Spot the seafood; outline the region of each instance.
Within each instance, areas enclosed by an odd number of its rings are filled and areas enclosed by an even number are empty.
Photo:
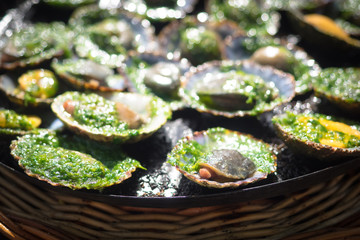
[[[78,56],[82,58],[86,58],[96,62],[103,65],[106,65],[112,68],[118,67],[125,61],[126,57],[127,51],[120,42],[112,40],[107,34],[96,32],[85,32],[78,35],[75,41],[75,49]]]
[[[114,70],[105,65],[100,64],[91,60],[83,59],[66,59],[62,60],[57,60],[52,62],[51,66],[60,77],[64,79],[76,88],[80,90],[85,89],[97,90],[102,91],[124,91],[127,87],[127,82],[124,76],[119,74],[115,74]]]
[[[39,130],[25,135],[11,143],[11,153],[14,158],[30,177],[31,176],[55,186],[64,186],[73,189],[102,189],[119,183],[131,177],[131,173],[138,168],[144,169],[139,162],[125,155],[121,148],[88,140],[64,133],[47,130]]]
[[[239,59],[250,59],[262,65],[268,65],[289,73],[293,75],[296,81],[296,89],[295,87],[296,94],[302,94],[308,92],[312,89],[311,80],[321,69],[317,62],[301,48],[297,46],[292,42],[283,39],[281,40],[276,38],[266,37],[256,37],[238,36],[228,43],[230,58],[234,60]]]
[[[296,86],[295,90],[297,94],[301,94],[310,91],[312,87],[312,79],[320,70],[320,68],[315,61],[308,56],[303,50],[295,47],[288,48],[283,46],[267,46],[257,49],[252,55],[250,59],[254,61],[263,65],[269,65],[281,70],[289,73],[294,75],[296,82]]]
[[[157,94],[172,97],[178,97],[178,92],[180,85],[180,75],[181,77],[180,69],[173,63],[159,62],[150,67],[147,71],[144,80],[144,84]]]
[[[180,140],[168,155],[167,161],[178,169],[184,176],[197,183],[203,186],[217,188],[225,188],[229,187],[233,188],[245,185],[264,179],[276,169],[276,157],[273,153],[269,145],[248,135],[218,127],[195,133]]]
[[[203,27],[195,28],[197,27],[186,28],[181,34],[180,37],[180,46],[181,56],[190,60],[194,66],[201,64],[205,61],[217,60],[220,56],[222,60],[225,56],[224,51],[224,47],[219,36],[214,31],[208,30]]]
[[[119,68],[120,73],[124,72],[130,82],[129,87],[130,91],[146,94],[153,94],[161,98],[165,101],[169,103],[172,109],[176,110],[183,107],[184,105],[179,95],[179,91],[181,79],[185,72],[189,70],[190,64],[186,61],[178,61],[169,59],[161,54],[149,53],[141,53],[139,54],[131,54],[126,63],[126,67],[123,68]]]
[[[76,133],[87,136],[92,139],[107,142],[135,142],[149,136],[160,128],[167,120],[171,115],[170,107],[160,99],[154,96],[149,96],[133,93],[105,93],[101,96],[94,93],[89,94],[77,92],[67,92],[55,98],[51,106],[52,110],[67,127]]]
[[[272,121],[278,135],[286,144],[290,148],[294,151],[299,154],[310,156],[328,162],[359,156],[360,154],[360,125],[355,122],[326,115],[317,113],[306,113],[298,114],[291,112],[287,112],[273,117]]]
[[[334,20],[326,16],[318,14],[307,14],[305,15],[298,11],[293,10],[287,12],[289,17],[290,22],[295,32],[299,34],[305,42],[311,42],[312,46],[316,47],[321,50],[327,50],[331,47],[332,51],[326,54],[335,54],[340,53],[343,55],[355,55],[359,54],[360,50],[360,41],[356,39],[351,37],[347,32],[334,22]]]
[[[18,80],[19,84],[20,91],[23,91],[33,97],[38,98],[44,99],[52,97],[57,93],[58,89],[58,81],[53,72],[49,70],[43,69],[39,69],[37,70],[31,70],[20,76]]]
[[[21,71],[8,72],[0,77],[0,90],[5,93],[9,100],[17,104],[22,106],[41,107],[48,107],[51,103],[56,95],[60,94],[67,89],[66,85],[60,82],[52,71],[53,70],[46,69],[40,68],[42,69],[37,69]]]
[[[83,58],[88,58],[101,64],[107,65],[111,67],[119,67],[125,60],[129,50],[135,50],[140,52],[147,51],[153,51],[157,49],[157,44],[154,39],[154,28],[146,20],[139,18],[128,12],[120,9],[102,9],[95,5],[89,5],[77,9],[70,18],[69,24],[75,28],[78,34],[75,40],[74,45],[75,50],[78,55]]]
[[[200,178],[212,179],[216,181],[221,182],[229,181],[239,179],[245,179],[252,175],[256,170],[256,165],[249,159],[243,156],[239,151],[232,149],[220,149],[216,150],[213,150],[210,154],[206,156],[206,161],[199,163],[200,168],[199,171]]]
[[[121,7],[129,11],[148,19],[152,22],[164,22],[172,20],[184,18],[187,13],[191,12],[198,1],[196,0],[186,0],[182,1],[168,0],[129,0],[121,2]]]
[[[356,113],[359,114],[360,112],[360,88],[359,84],[360,74],[360,69],[355,67],[341,68],[337,68],[333,67],[323,69],[317,76],[313,78],[313,82],[314,90],[317,95],[325,98],[342,109],[352,114]]]
[[[39,127],[42,121],[40,117],[21,114],[20,114],[12,110],[6,109],[0,109],[0,136],[6,137],[11,136],[15,136],[22,135],[28,132],[29,131]]]
[[[250,115],[254,116],[260,114],[265,111],[269,111],[276,106],[280,104],[291,100],[295,93],[294,89],[295,85],[293,77],[291,75],[280,72],[270,67],[264,67],[250,61],[216,61],[201,65],[193,71],[186,74],[180,93],[186,103],[199,111],[229,117]]]
[[[207,11],[211,17],[217,20],[221,20],[228,19],[233,21],[237,23],[243,29],[247,32],[248,36],[264,36],[275,35],[279,28],[280,14],[268,7],[265,1],[256,1],[246,0],[242,1],[226,0],[225,1],[219,0],[211,0],[207,2]]]
[[[233,72],[217,74],[205,76],[203,82],[199,83],[195,88],[200,101],[204,103],[207,107],[219,110],[227,111],[250,110],[254,108],[259,101],[269,102],[278,97],[278,90],[265,82],[263,79],[257,76],[244,73],[245,72]]]
[[[259,49],[255,51],[251,57],[252,60],[255,61],[260,64],[265,65],[270,65],[276,68],[286,72],[290,72],[293,68],[294,63],[295,64],[296,60],[294,56],[289,50],[284,47],[268,46],[260,48]]]
[[[58,56],[61,56],[70,52],[70,43],[74,33],[69,28],[62,23],[58,22],[54,22],[50,23],[37,23],[24,28],[19,31],[13,33],[2,50],[2,53],[0,57],[0,69],[13,69],[19,67],[34,66]]]
[[[159,34],[159,42],[161,49],[166,49],[166,54],[171,56],[176,59],[183,58],[187,59],[195,66],[208,61],[215,60],[227,59],[228,57],[227,51],[225,43],[225,39],[230,36],[244,35],[243,30],[238,27],[234,22],[225,20],[220,22],[214,22],[209,20],[201,21],[197,18],[188,16],[180,21],[173,22],[163,28]]]
[[[133,49],[137,46],[135,44],[136,38],[135,34],[136,35],[133,31],[130,24],[124,20],[122,19],[118,20],[118,19],[109,18],[103,20],[98,23],[89,26],[89,31],[91,31],[105,34],[114,39],[119,46],[123,46],[126,49]]]

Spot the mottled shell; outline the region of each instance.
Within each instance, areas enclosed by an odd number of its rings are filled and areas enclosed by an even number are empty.
[[[200,169],[204,168],[209,169],[216,174],[215,179],[245,179],[252,175],[256,170],[256,166],[250,159],[243,156],[239,151],[232,149],[219,149],[217,150],[212,150],[211,154],[207,155],[205,162],[199,163]],[[214,180],[214,177],[210,178]],[[201,177],[200,171],[199,172]]]
[[[99,190],[113,185],[118,184],[131,177],[133,172],[138,168],[143,168],[139,162],[127,156],[120,147],[96,142],[73,135],[69,135],[65,133],[48,130],[39,130],[21,137],[13,141],[10,146],[11,154],[26,174],[30,176],[46,182],[54,186],[62,186],[74,189],[95,189]]]
[[[222,128],[212,128],[207,130],[199,132],[196,132],[192,135],[185,137],[179,141],[168,155],[168,162],[174,166],[186,177],[192,181],[203,186],[211,188],[234,188],[246,185],[267,178],[267,176],[276,170],[276,155],[272,152],[272,148],[267,144],[259,140],[254,138],[250,135],[246,135],[239,132],[229,130]],[[198,171],[199,171],[200,163],[204,162],[203,156],[215,150],[224,148],[229,149],[233,149],[238,151],[255,163],[257,170],[248,177],[244,179],[222,182],[201,178]]]
[[[98,93],[103,97],[108,100],[121,103],[125,105],[140,116],[146,119],[145,123],[137,129],[127,129],[126,131],[114,133],[114,134],[102,132],[90,126],[81,124],[74,120],[70,114],[66,112],[63,105],[68,100],[76,99],[82,93],[76,92],[65,92],[65,93],[55,98],[51,106],[52,110],[63,123],[71,130],[78,134],[87,136],[92,139],[105,142],[137,142],[151,135],[167,122],[167,120],[171,115],[171,111],[169,105],[159,98],[155,96],[146,95],[135,93],[108,92]]]
[[[288,118],[287,112],[273,117],[273,125],[277,134],[291,150],[298,154],[306,156],[310,158],[314,158],[324,162],[332,162],[344,159],[354,158],[355,157],[360,156],[360,146],[352,148],[343,148],[326,145],[312,141],[302,139],[298,136],[293,133],[294,132],[287,131],[283,125],[279,123],[279,120],[286,119]],[[343,119],[339,119],[333,118],[335,120],[348,125],[354,125],[354,123]],[[357,124],[359,130],[359,124]]]
[[[208,62],[193,69],[185,74],[185,76],[180,93],[185,102],[190,106],[198,111],[231,118],[233,117],[254,116],[270,110],[283,103],[291,101],[295,94],[295,82],[293,76],[268,66],[262,66],[251,61],[235,61],[225,60],[223,61],[216,61]],[[259,76],[266,82],[272,82],[279,91],[279,96],[261,109],[255,110],[255,108],[248,110],[226,111],[216,110],[208,107],[200,101],[196,93],[194,93],[194,85],[202,81],[205,75],[219,73],[222,66],[230,67],[235,70],[241,70],[248,74],[251,74]]]

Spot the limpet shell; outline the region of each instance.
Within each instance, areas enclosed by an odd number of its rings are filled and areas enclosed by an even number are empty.
[[[290,68],[288,72],[294,76],[296,83],[296,89],[295,87],[296,94],[302,94],[308,92],[312,89],[311,78],[318,74],[321,70],[321,68],[317,62],[303,49],[296,45],[293,40],[273,38],[267,37],[268,38],[253,36],[254,37],[242,36],[238,36],[226,42],[227,46],[227,50],[231,60],[243,60],[251,58],[255,52],[259,49],[269,47],[279,48],[283,48],[289,51],[297,62],[293,64],[293,68]]]
[[[296,33],[300,35],[305,42],[310,43],[312,47],[315,47],[320,50],[325,51],[329,55],[334,55],[338,56],[338,52],[343,55],[355,56],[360,53],[360,41],[354,38],[352,38],[331,19],[323,15],[316,14],[306,15],[303,14],[299,11],[291,10],[287,12],[290,21],[289,21]],[[305,19],[310,18],[307,20]]]
[[[218,127],[202,131],[196,132],[192,135],[185,137],[179,141],[168,155],[168,162],[174,166],[186,177],[192,181],[203,186],[213,188],[234,188],[246,185],[267,178],[267,176],[276,170],[276,162],[277,158],[269,145],[260,140],[254,138],[253,136],[244,134],[239,132]],[[212,180],[201,178],[199,174],[199,163],[203,161],[206,155],[216,149],[231,149],[238,150],[240,153],[254,162],[256,166],[256,172],[245,179],[223,182],[219,182]]]
[[[64,133],[47,130],[39,130],[21,137],[11,143],[11,154],[18,163],[20,167],[24,169],[25,173],[30,176],[46,182],[54,186],[64,186],[73,189],[102,189],[119,183],[131,177],[132,173],[138,168],[143,168],[138,161],[129,157],[117,146],[108,145]]]
[[[359,83],[360,77],[360,68],[351,67],[345,68],[337,68],[334,67],[330,68],[325,68],[314,78],[313,83],[315,94],[328,100],[332,103],[337,106],[341,109],[351,114],[360,114],[360,87]]]
[[[207,1],[205,7],[211,18],[220,21],[226,19],[232,20],[237,23],[240,27],[246,31],[249,36],[267,36],[274,35],[278,32],[280,24],[280,14],[274,9],[270,7],[268,1],[242,1],[220,0],[211,0]]]
[[[273,110],[277,106],[290,101],[295,95],[295,82],[293,76],[268,66],[262,66],[251,61],[238,61],[224,60],[222,61],[216,61],[208,62],[193,69],[185,74],[184,80],[182,83],[182,87],[180,93],[185,102],[191,107],[201,112],[209,113],[215,115],[223,116],[231,118],[233,117],[256,116],[264,112]],[[249,74],[261,77],[266,83],[274,84],[274,86],[279,92],[279,96],[273,100],[265,104],[261,107],[257,105],[253,108],[248,110],[224,111],[207,107],[204,103],[200,101],[195,88],[196,84],[201,83],[206,75],[221,74],[224,67],[229,70],[240,70],[248,74]]]
[[[245,35],[243,30],[237,26],[237,24],[228,20],[218,22],[209,20],[205,21],[201,21],[194,17],[189,16],[181,20],[173,21],[162,29],[158,36],[160,48],[165,50],[166,55],[171,58],[178,59],[188,57],[189,63],[190,61],[195,66],[208,61],[213,60],[229,59],[226,43],[225,45],[225,39],[231,36]],[[204,49],[199,49],[199,55],[194,55],[194,49],[186,49],[189,51],[188,56],[184,56],[184,52],[181,48],[182,43],[181,38],[182,32],[192,28],[197,29],[200,33],[198,34],[211,34],[212,37],[205,41],[199,43],[203,48],[205,43],[207,43],[215,49],[211,49],[219,53],[215,55],[210,53],[208,48]],[[207,58],[199,56],[203,51]],[[197,44],[195,36],[191,41]],[[214,40],[216,43],[211,42],[208,40]],[[193,56],[193,59],[189,58]]]
[[[166,102],[170,104],[170,106],[173,111],[181,109],[185,107],[185,104],[180,97],[179,90],[175,90],[180,88],[181,80],[185,72],[189,71],[191,65],[185,58],[180,61],[174,59],[170,59],[161,53],[148,52],[140,53],[132,52],[126,62],[126,66],[124,67],[118,68],[118,71],[126,76],[129,81],[129,91],[134,92],[145,94],[153,94],[161,98]],[[148,69],[155,65],[160,63],[170,64],[179,69],[179,87],[174,88],[172,96],[166,95],[160,93],[155,91],[145,83],[145,78],[147,74]],[[166,69],[161,69],[164,71]]]
[[[76,101],[84,96],[89,96],[85,93],[75,92],[65,92],[65,93],[55,98],[51,106],[52,110],[63,123],[71,130],[78,134],[87,136],[92,139],[99,141],[110,142],[136,142],[148,137],[158,130],[163,125],[167,122],[167,119],[171,117],[171,111],[169,105],[159,98],[155,96],[139,94],[138,93],[116,92],[107,92],[99,93],[99,98],[103,98],[108,101],[117,102],[123,104],[140,116],[146,120],[139,128],[133,129],[130,128],[126,129],[114,129],[115,132],[107,130],[105,125],[103,128],[98,128],[90,125],[82,124],[75,120],[64,108],[64,103],[68,100],[72,100]]]
[[[67,59],[59,60],[55,59],[51,65],[57,74],[75,88],[79,90],[106,91],[114,92],[121,91],[125,91],[128,86],[128,82],[125,76],[118,74],[117,75],[115,70],[105,65],[100,64],[94,61],[86,59]]]
[[[6,109],[1,109],[0,107],[0,135],[2,139],[2,140],[7,139],[11,139],[11,140],[17,137],[18,136],[24,135],[37,128],[41,125],[42,121],[43,120],[39,117],[34,115],[28,115],[16,112],[17,111]],[[10,119],[10,123],[8,122]]]
[[[348,147],[337,147],[323,143],[316,141],[312,139],[312,135],[308,133],[303,137],[298,136],[294,131],[289,128],[289,124],[295,124],[292,122],[302,117],[310,117],[316,120],[320,118],[330,121],[335,121],[334,127],[335,131],[331,129],[327,132],[332,132],[335,134],[340,131],[345,131],[349,129],[352,131],[357,131],[359,140],[360,138],[360,127],[359,123],[354,123],[354,122],[326,115],[313,113],[304,114],[300,114],[289,112],[287,112],[282,114],[273,116],[272,122],[273,120],[273,125],[277,134],[291,150],[297,153],[326,162],[333,162],[339,160],[360,156],[360,146]],[[332,144],[337,144],[341,139],[335,135],[332,139],[327,139],[331,142],[335,142]],[[307,125],[311,131],[318,131],[318,129],[311,129],[312,123]]]
[[[27,68],[20,70],[14,71],[10,71],[0,76],[0,89],[7,97],[10,101],[18,105],[23,106],[37,107],[41,108],[41,107],[45,108],[50,106],[56,96],[64,92],[70,88],[60,80],[58,82],[59,86],[57,91],[54,97],[45,98],[33,97],[27,97],[24,91],[19,88],[18,78],[23,74],[28,72]]]
[[[86,31],[86,29],[90,29],[96,24],[100,23],[105,20],[111,19],[121,21],[128,25],[129,29],[134,37],[133,42],[133,48],[125,50],[135,50],[140,52],[149,51],[154,51],[158,49],[158,47],[155,36],[155,30],[148,20],[142,18],[137,16],[130,12],[120,8],[114,9],[103,9],[96,5],[89,5],[82,7],[78,8],[72,15],[69,20],[69,25],[72,26],[80,32]]]
[[[9,37],[0,54],[0,69],[12,70],[12,69],[38,65],[55,57],[59,57],[65,55],[70,50],[71,44],[71,40],[74,35],[70,29],[61,22],[53,22],[51,23],[38,23],[31,25],[26,25],[20,30],[15,32]]]

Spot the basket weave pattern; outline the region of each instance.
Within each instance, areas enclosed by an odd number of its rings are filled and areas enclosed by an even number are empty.
[[[257,239],[261,238],[274,239],[360,239],[360,174],[345,174],[331,180],[293,194],[267,199],[257,200],[230,205],[193,208],[144,208],[125,206],[117,206],[79,198],[36,187],[17,177],[7,169],[0,166],[0,232],[9,239],[114,239]]]

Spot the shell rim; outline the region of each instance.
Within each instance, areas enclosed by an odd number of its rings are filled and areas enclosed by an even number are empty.
[[[206,187],[221,188],[235,188],[253,183],[267,178],[267,176],[275,172],[277,168],[277,156],[271,148],[270,144],[264,142],[263,140],[255,138],[254,136],[236,131],[224,128],[217,128],[224,129],[225,133],[235,133],[236,135],[240,135],[248,137],[253,140],[260,142],[266,145],[270,150],[274,161],[272,170],[269,172],[261,172],[257,170],[252,176],[247,178],[231,182],[227,182],[221,183],[216,181],[205,179],[200,178],[197,173],[192,174],[186,171],[181,169],[178,165],[175,165],[175,168],[180,172],[187,178],[192,181]],[[179,142],[175,145],[173,149],[169,154],[178,149],[180,144],[184,142],[187,142],[194,139],[198,135],[200,135],[208,132],[209,128],[208,130],[196,131],[191,135],[186,136],[179,140]]]
[[[125,85],[124,89],[118,89],[107,86],[102,85],[96,86],[92,85],[90,82],[72,74],[67,71],[58,71],[58,69],[57,65],[63,66],[64,62],[77,61],[90,61],[100,65],[106,66],[90,59],[81,59],[83,58],[75,59],[68,58],[66,59],[54,59],[51,64],[53,68],[55,73],[61,78],[63,79],[69,84],[76,89],[83,90],[88,90],[104,92],[124,92],[128,84],[128,80],[124,75],[124,85]],[[112,74],[115,75],[116,73]]]
[[[185,18],[193,22],[197,26],[204,26],[208,29],[210,29],[214,31],[218,34],[221,41],[221,57],[224,59],[230,59],[226,52],[226,49],[228,46],[227,42],[235,37],[244,36],[246,35],[245,31],[238,26],[234,21],[225,19],[219,22],[214,21],[210,19],[204,22],[199,21],[195,16],[188,16]],[[158,37],[159,46],[165,54],[170,53],[176,53],[174,58],[180,58],[181,52],[177,44],[174,51],[169,51],[168,47],[171,42],[169,37],[173,34],[179,34],[180,27],[185,26],[184,19],[179,19],[171,22],[167,25],[159,32]],[[224,25],[229,26],[232,30],[232,37],[228,36],[224,39],[221,39],[220,34],[216,30]]]
[[[35,102],[30,101],[28,102],[22,97],[20,97],[16,94],[15,94],[8,89],[3,86],[3,82],[6,75],[7,77],[7,74],[3,74],[1,75],[0,76],[0,91],[4,93],[11,102],[24,106],[26,101],[27,107],[28,106],[32,107],[45,106],[50,106],[53,101],[55,97],[51,97],[43,99],[42,98],[34,97]],[[14,79],[12,77],[11,79],[14,83]],[[25,91],[21,91],[22,94]]]
[[[137,93],[121,92],[114,92],[118,94],[126,95],[124,94],[140,95],[149,98],[156,98],[156,106],[162,105],[166,106],[166,109],[162,111],[164,113],[155,117],[162,121],[157,120],[156,128],[148,129],[145,131],[139,131],[137,135],[133,136],[129,136],[127,132],[123,133],[110,134],[106,134],[99,132],[95,132],[84,129],[82,125],[72,120],[71,116],[69,117],[62,117],[65,116],[61,113],[64,111],[63,106],[63,99],[68,99],[64,96],[70,95],[74,92],[77,94],[82,93],[77,91],[69,91],[62,94],[55,98],[53,103],[51,105],[51,109],[60,120],[69,128],[73,131],[77,133],[85,135],[92,139],[97,140],[108,142],[109,141],[114,141],[118,140],[126,142],[135,142],[149,136],[155,132],[164,125],[171,116],[171,110],[167,103],[166,103],[161,99],[155,96],[145,95]],[[150,123],[153,121],[155,120],[151,120]],[[148,123],[144,125],[148,125]]]
[[[355,44],[351,42],[347,41],[343,39],[339,38],[335,35],[325,32],[309,23],[304,20],[304,14],[302,14],[299,10],[291,9],[287,11],[289,12],[288,13],[296,19],[296,21],[300,22],[302,26],[303,29],[305,25],[306,26],[313,31],[316,32],[329,40],[330,39],[334,41],[336,41],[341,44],[343,44],[343,48],[347,46],[349,46],[355,49],[360,49],[360,41],[357,41],[358,44]]]
[[[251,116],[256,116],[261,114],[267,112],[271,111],[278,106],[291,101],[295,96],[295,84],[294,76],[290,74],[277,69],[270,66],[263,66],[252,61],[247,59],[243,60],[217,60],[206,62],[196,67],[191,68],[188,72],[186,72],[183,79],[181,83],[180,94],[182,98],[190,107],[195,109],[200,112],[212,114],[216,116],[223,116],[229,118]],[[194,104],[189,98],[187,94],[184,89],[191,77],[195,75],[213,67],[218,67],[224,64],[236,66],[241,66],[245,63],[252,64],[256,66],[260,69],[271,70],[277,75],[284,76],[288,79],[292,85],[292,91],[291,95],[287,98],[269,108],[264,109],[258,113],[253,114],[249,111],[240,110],[232,112],[217,110],[204,107],[194,106]]]
[[[98,22],[108,18],[123,16],[126,18],[131,19],[129,25],[134,26],[139,26],[142,30],[141,35],[143,35],[143,38],[147,39],[146,43],[145,50],[153,51],[157,51],[157,38],[155,35],[155,27],[148,22],[147,20],[140,17],[133,12],[127,10],[122,8],[117,8],[105,9],[101,8],[96,4],[92,4],[90,5],[86,5],[79,8],[74,11],[69,20],[69,25],[76,28],[79,24],[79,19],[89,12],[106,11],[110,12],[108,16],[96,18]],[[86,28],[92,25],[92,24],[88,25],[83,26],[86,30]],[[150,45],[153,48],[149,48]]]
[[[149,56],[157,58],[162,58],[166,61],[168,61],[172,63],[177,63],[185,65],[186,64],[187,71],[184,72],[184,74],[191,69],[192,66],[188,60],[184,58],[180,59],[173,58],[169,58],[163,51],[157,50],[159,51],[147,51],[141,52],[133,51],[129,51],[128,57],[125,63],[126,65],[127,60],[132,58],[134,57],[138,57],[143,55],[145,56]],[[164,101],[169,104],[172,111],[176,111],[184,109],[188,106],[187,105],[184,101],[181,100],[179,93],[179,100],[173,100],[169,101],[165,100],[158,96],[156,94],[151,92],[151,94],[156,96],[160,98]],[[126,70],[123,69],[127,67],[124,65],[122,66],[116,68],[116,69],[118,73],[123,75],[127,78],[128,84],[129,92],[138,93],[136,89],[136,83],[134,83],[126,73]],[[180,83],[182,80],[183,76],[184,75],[180,76]],[[180,93],[180,88],[179,91]]]
[[[74,190],[87,189],[86,187],[76,187],[75,185],[67,184],[56,183],[45,177],[42,177],[38,174],[33,173],[33,172],[28,169],[22,164],[20,164],[21,159],[24,159],[19,156],[14,154],[13,152],[18,148],[18,142],[23,141],[21,140],[25,137],[22,136],[12,141],[10,146],[11,154],[20,167],[21,167],[28,176],[35,178],[39,180],[47,183],[55,187],[66,187]],[[120,183],[132,177],[132,173],[136,171],[136,167],[132,167],[131,171],[126,171],[124,177],[118,179],[118,181],[112,183],[112,184],[104,186],[100,188],[92,188],[95,190],[109,187]],[[78,152],[82,155],[84,153]]]
[[[309,140],[303,140],[298,137],[291,132],[285,131],[283,127],[278,123],[274,123],[276,124],[273,124],[276,130],[280,132],[280,135],[277,135],[285,142],[287,142],[291,140],[302,143],[311,148],[317,151],[326,150],[331,151],[332,153],[332,157],[336,156],[337,153],[349,154],[350,155],[354,153],[355,152],[359,152],[360,155],[360,146],[351,148],[344,148],[334,147],[327,145],[319,143],[314,142]],[[286,113],[282,113],[275,116],[280,117],[286,115]]]

